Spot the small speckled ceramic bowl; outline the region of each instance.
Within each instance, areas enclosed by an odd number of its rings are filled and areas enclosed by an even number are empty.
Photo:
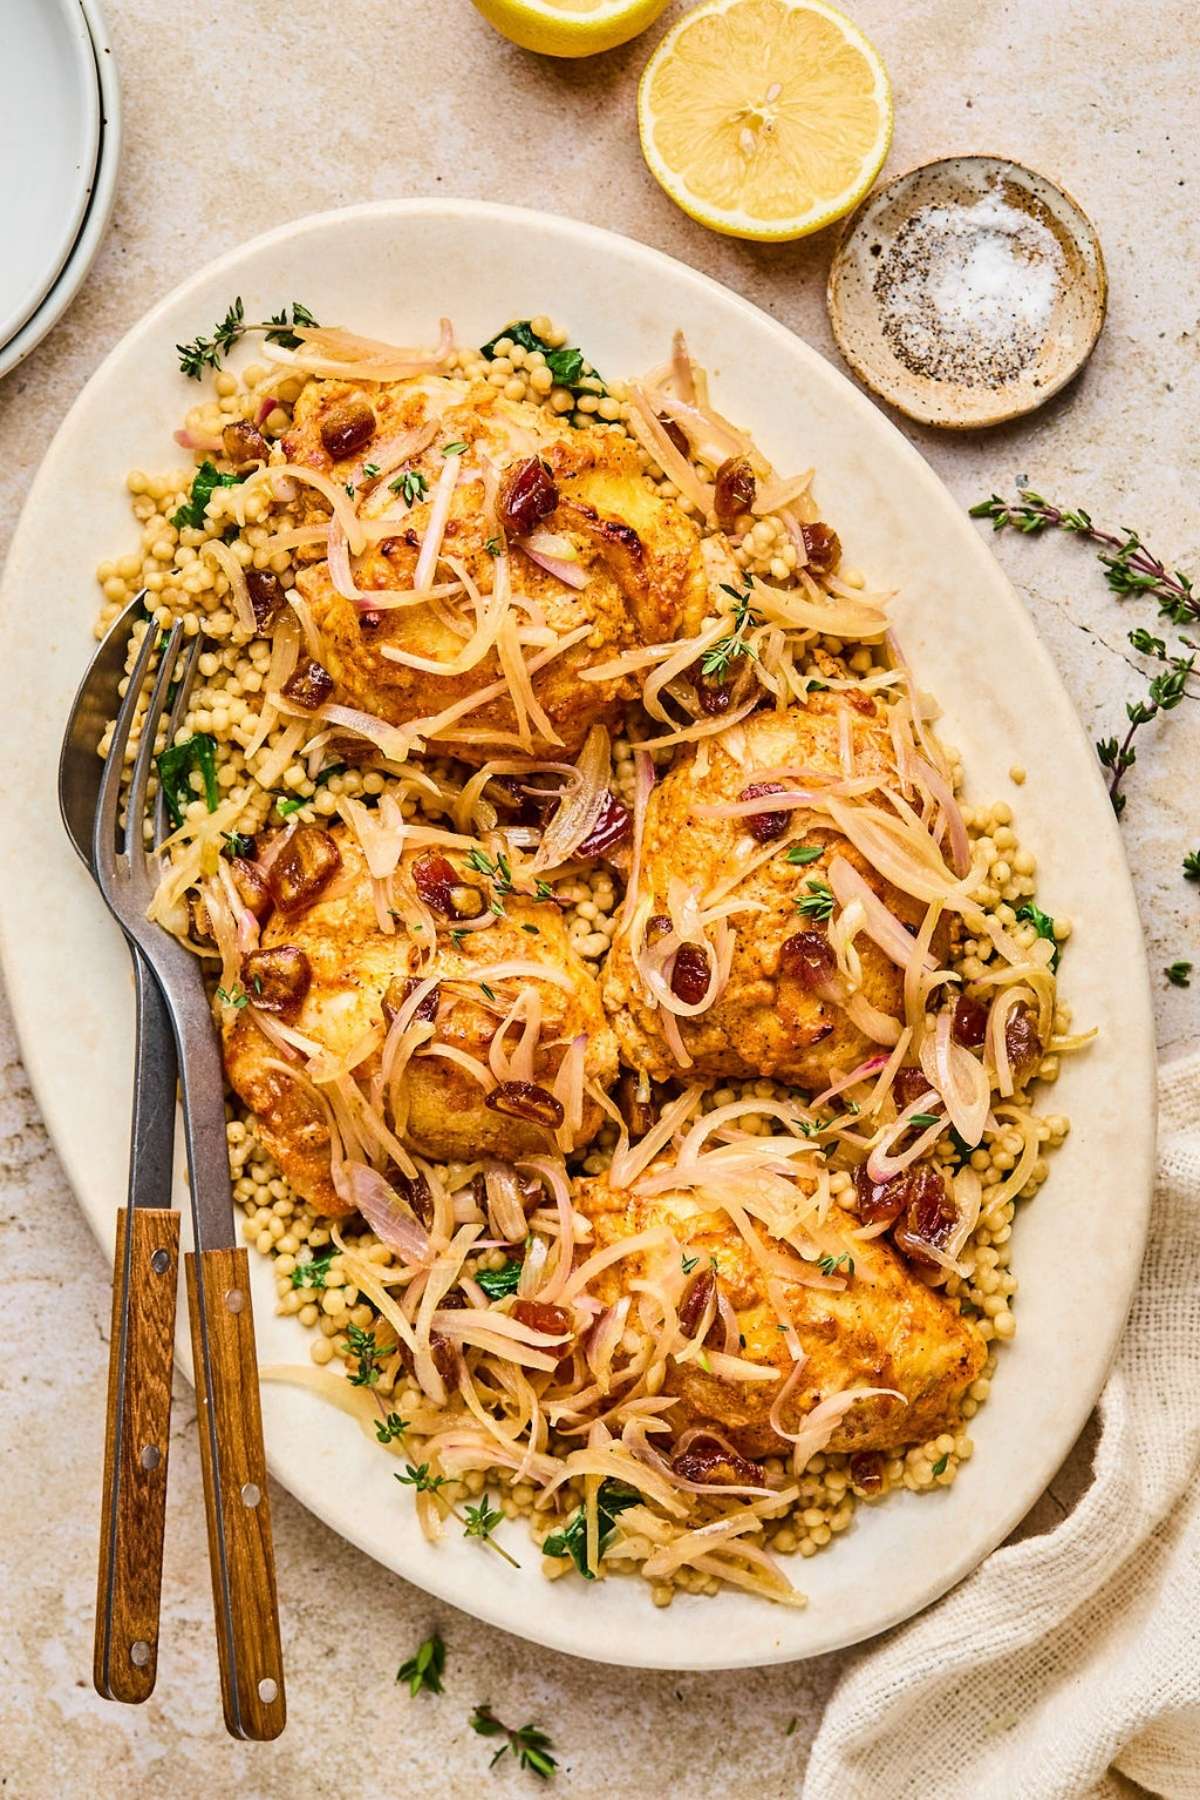
[[[1107,281],[1101,245],[1092,223],[1071,196],[1046,177],[1018,163],[991,156],[961,156],[928,163],[896,178],[871,194],[843,232],[830,270],[827,301],[834,334],[845,360],[868,387],[910,417],[927,424],[960,430],[997,424],[1032,411],[1061,389],[1087,361],[1105,320]]]

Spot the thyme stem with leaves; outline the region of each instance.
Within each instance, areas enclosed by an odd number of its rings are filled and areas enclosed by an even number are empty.
[[[1127,528],[1118,534],[1098,527],[1085,509],[1061,509],[1021,481],[1014,501],[994,494],[969,509],[972,517],[990,519],[994,530],[1013,529],[1029,537],[1057,529],[1095,544],[1108,587],[1120,600],[1140,594],[1158,600],[1159,615],[1180,626],[1200,621],[1200,598],[1191,579],[1181,570],[1171,568],[1147,548],[1139,534]],[[1193,673],[1198,647],[1189,637],[1181,640],[1189,655],[1171,654],[1163,641],[1140,627],[1127,634],[1133,649],[1166,665],[1150,682],[1146,698],[1126,704],[1127,727],[1123,737],[1109,736],[1095,745],[1102,765],[1109,771],[1108,793],[1116,815],[1120,818],[1127,800],[1121,784],[1138,756],[1133,742],[1138,731],[1162,714],[1175,709],[1187,694],[1187,678]]]

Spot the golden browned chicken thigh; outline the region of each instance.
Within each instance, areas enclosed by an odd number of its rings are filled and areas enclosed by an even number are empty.
[[[830,1285],[815,1288],[784,1280],[777,1288],[805,1355],[801,1375],[781,1409],[781,1425],[792,1432],[819,1403],[854,1387],[891,1388],[906,1399],[871,1398],[853,1405],[839,1421],[827,1446],[836,1451],[889,1450],[956,1427],[960,1399],[983,1365],[987,1351],[973,1324],[913,1273],[893,1250],[880,1242],[850,1237],[850,1222],[834,1207],[820,1234],[821,1246],[842,1260]],[[725,1379],[704,1369],[709,1357],[679,1363],[668,1357],[665,1389],[680,1398],[669,1414],[673,1433],[704,1425],[715,1426],[744,1457],[759,1457],[786,1449],[768,1418],[784,1380],[794,1367],[776,1307],[768,1300],[763,1273],[727,1212],[701,1189],[670,1189],[647,1197],[611,1187],[606,1176],[578,1183],[575,1204],[591,1221],[598,1249],[661,1225],[671,1230],[692,1273],[679,1308],[684,1327],[696,1330],[714,1282],[733,1308],[742,1342],[736,1354],[748,1362],[779,1370],[779,1381]],[[649,1262],[645,1253],[604,1271],[592,1285],[611,1304]],[[814,1264],[800,1264],[787,1246],[762,1236],[775,1255],[789,1258],[810,1277]]]
[[[636,446],[616,434],[560,427],[545,411],[508,402],[491,386],[426,376],[415,381],[355,388],[344,382],[311,382],[301,394],[286,445],[288,457],[351,487],[372,539],[354,565],[354,583],[366,598],[346,597],[325,559],[301,572],[297,584],[321,639],[323,660],[336,685],[334,699],[401,726],[422,719],[439,745],[475,763],[499,753],[576,755],[593,723],[612,723],[636,690],[628,676],[583,682],[583,672],[631,649],[695,631],[707,607],[707,594],[696,529],[675,504],[657,495],[641,472]],[[512,600],[495,644],[469,666],[464,646],[498,591],[498,551],[505,550]],[[460,582],[462,592],[423,603],[387,607],[389,594],[413,591],[426,536],[445,518],[436,569],[421,568],[422,587]],[[372,481],[372,460],[403,440],[425,441],[389,480]],[[523,720],[514,702],[513,668],[524,693]],[[453,488],[447,499],[442,477],[452,463]],[[395,660],[398,655],[444,666],[433,668]],[[549,568],[532,559],[527,548],[548,557]],[[461,707],[490,688],[482,703]]]
[[[639,972],[634,955],[669,925],[668,900],[673,882],[704,906],[712,895],[750,906],[728,920],[736,936],[727,983],[708,1009],[676,1022],[691,1069],[702,1076],[772,1077],[815,1093],[880,1048],[829,994],[833,961],[827,942],[829,864],[842,857],[910,930],[924,918],[924,907],[886,882],[828,821],[792,831],[800,812],[710,817],[704,809],[743,802],[765,784],[778,790],[804,788],[804,769],[835,777],[846,772],[841,758],[848,747],[855,775],[869,776],[889,771],[891,750],[883,709],[863,694],[814,693],[784,713],[764,712],[679,758],[649,796],[636,910],[631,928],[617,938],[606,968],[602,993],[626,1063],[660,1081],[680,1074],[683,1066],[664,1033],[663,1011]],[[871,939],[859,934],[855,946],[862,966],[858,992],[875,1012],[903,1021],[902,972]],[[673,973],[673,990],[691,1001],[697,996]]]
[[[493,886],[454,849],[406,851],[394,880],[395,911],[412,922],[388,933],[380,925],[376,893],[357,838],[340,824],[328,834],[303,826],[305,857],[325,851],[320,839],[332,842],[341,861],[314,902],[288,910],[277,905],[262,928],[260,950],[243,962],[243,984],[250,1003],[227,1017],[225,1060],[229,1083],[256,1116],[263,1141],[297,1192],[325,1213],[348,1211],[331,1179],[329,1131],[325,1111],[309,1087],[278,1067],[284,1055],[256,1023],[264,1008],[327,1055],[327,1075],[339,1058],[366,1050],[353,1071],[370,1099],[390,1025],[406,1002],[421,1041],[394,1089],[383,1083],[384,1118],[403,1144],[432,1159],[467,1161],[490,1155],[507,1159],[554,1149],[558,1124],[581,1146],[595,1134],[600,1109],[576,1087],[577,1117],[572,1128],[572,1097],[556,1100],[552,1090],[571,1046],[585,1076],[607,1089],[616,1076],[616,1044],[602,1014],[596,983],[571,947],[556,904],[505,894],[502,917],[492,913]],[[428,953],[421,911],[436,924],[436,946]],[[496,1031],[521,994],[522,1003],[499,1041]],[[485,916],[493,921],[485,930],[462,929]]]

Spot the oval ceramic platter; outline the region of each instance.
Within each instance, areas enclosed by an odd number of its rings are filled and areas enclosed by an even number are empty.
[[[318,315],[397,342],[424,341],[448,313],[462,341],[482,342],[509,320],[549,311],[604,372],[635,373],[662,361],[676,325],[713,374],[716,404],[749,427],[778,467],[817,467],[816,495],[871,585],[898,589],[894,617],[923,682],[945,705],[947,738],[963,750],[971,796],[1016,797],[1021,837],[1040,858],[1040,899],[1076,921],[1062,982],[1079,1024],[1099,1026],[1099,1042],[1067,1065],[1052,1100],[1074,1123],[1048,1184],[1017,1220],[1018,1332],[973,1431],[977,1451],[952,1489],[863,1509],[837,1548],[791,1570],[811,1600],[802,1612],[727,1593],[713,1600],[683,1596],[660,1612],[639,1579],[545,1582],[523,1527],[508,1529],[519,1572],[458,1537],[428,1546],[386,1457],[344,1416],[307,1391],[264,1386],[267,1445],[274,1475],[335,1530],[404,1578],[487,1621],[564,1652],[627,1665],[688,1669],[755,1666],[827,1652],[909,1617],[966,1575],[1019,1521],[1061,1464],[1101,1388],[1131,1297],[1145,1237],[1153,1148],[1153,1044],[1142,940],[1120,842],[1091,748],[1029,619],[976,528],[898,431],[840,374],[777,323],[705,277],[636,243],[557,218],[473,202],[380,203],[309,218],[270,233],[214,262],[154,308],[109,356],[72,408],[33,483],[4,578],[0,704],[4,782],[0,915],[5,971],[33,1086],[77,1197],[109,1253],[126,1177],[133,1011],[128,953],[62,834],[54,790],[60,733],[92,643],[96,563],[136,545],[123,476],[179,462],[171,434],[197,390],[179,376],[174,347],[219,320],[236,294],[258,319],[297,295]],[[261,1363],[307,1361],[309,1337],[295,1321],[276,1318],[269,1265],[253,1257]],[[1006,772],[1018,760],[1030,774],[1017,797]]]

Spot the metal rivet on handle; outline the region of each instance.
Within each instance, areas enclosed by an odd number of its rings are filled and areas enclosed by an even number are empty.
[[[161,1453],[157,1446],[151,1444],[147,1444],[142,1447],[139,1458],[141,1466],[144,1470],[150,1471],[158,1467],[161,1460]]]
[[[261,1499],[261,1489],[253,1482],[246,1482],[240,1489],[241,1500],[249,1508],[257,1507]]]
[[[130,1660],[137,1668],[144,1668],[149,1664],[151,1653],[150,1644],[144,1640],[135,1640],[130,1647]]]
[[[232,1313],[236,1314],[242,1312],[245,1302],[245,1294],[240,1288],[232,1288],[226,1292],[224,1297],[225,1307]]]
[[[169,1252],[165,1249],[160,1248],[153,1253],[150,1259],[150,1267],[155,1274],[162,1275],[169,1269],[171,1260]]]
[[[271,1678],[265,1677],[259,1681],[257,1689],[259,1697],[264,1703],[269,1704],[277,1699],[279,1691],[277,1683]]]

